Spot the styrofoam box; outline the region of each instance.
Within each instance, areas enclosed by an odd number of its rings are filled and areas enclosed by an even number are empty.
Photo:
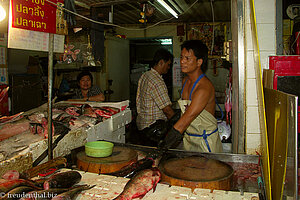
[[[92,141],[101,140],[106,140],[110,141],[115,142],[125,143],[125,125],[131,122],[131,110],[127,109],[125,110],[120,112],[114,115],[110,118],[86,130],[87,132],[87,140],[88,142]]]

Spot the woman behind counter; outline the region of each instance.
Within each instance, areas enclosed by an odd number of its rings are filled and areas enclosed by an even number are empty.
[[[79,87],[79,88],[75,90],[75,94],[72,98],[71,100],[88,101],[104,101],[105,99],[105,97],[98,86],[92,85],[93,81],[93,77],[91,73],[88,71],[83,71],[77,76],[77,80]]]

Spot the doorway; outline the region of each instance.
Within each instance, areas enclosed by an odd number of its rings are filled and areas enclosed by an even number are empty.
[[[131,108],[133,108],[133,114],[135,117],[136,93],[139,79],[142,74],[150,69],[152,64],[152,60],[155,53],[159,48],[164,48],[173,53],[173,39],[170,37],[158,37],[154,38],[144,38],[130,39],[129,46],[130,44],[130,96]],[[163,78],[167,86],[170,98],[172,100],[172,70],[170,69],[167,74],[163,75]]]
[[[169,52],[173,53],[173,37],[156,37],[154,38],[138,38],[130,39],[129,43],[130,53],[129,59],[130,61],[130,106],[132,113],[132,127],[130,127],[130,135],[127,136],[127,141],[130,143],[139,144],[139,137],[138,132],[136,126],[136,118],[137,114],[136,107],[136,97],[139,79],[144,72],[148,71],[152,67],[152,63],[153,57],[155,53],[158,49],[163,48],[167,49]],[[170,99],[172,99],[172,66],[166,75],[164,73],[163,78],[167,87]]]

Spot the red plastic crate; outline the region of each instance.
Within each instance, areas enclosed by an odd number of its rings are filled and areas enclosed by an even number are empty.
[[[278,77],[281,76],[300,76],[300,56],[295,55],[293,56],[270,56],[269,59],[269,69],[275,70],[274,71],[274,76],[273,89],[277,90],[278,81]],[[300,112],[300,106],[298,106],[298,126],[297,128],[299,134],[300,132],[300,115],[299,110]]]

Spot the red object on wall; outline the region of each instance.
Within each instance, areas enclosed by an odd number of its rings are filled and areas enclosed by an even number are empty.
[[[277,90],[278,88],[278,77],[290,77],[294,76],[295,77],[300,76],[300,56],[270,56],[269,59],[269,69],[275,70],[274,71],[274,76],[273,89]],[[298,128],[298,133],[300,133],[300,107],[298,103],[298,125],[297,130]],[[298,85],[294,85],[296,89],[297,87],[298,89]]]
[[[12,27],[36,31],[51,33],[56,33],[56,6],[44,0],[11,0],[12,10]],[[62,0],[52,0],[52,2],[56,3],[60,2],[61,3],[65,2]]]
[[[6,94],[0,103],[0,115],[4,116],[8,116],[9,114],[8,99],[8,94]],[[1,90],[5,88],[9,85],[0,85],[0,91],[3,91]]]

